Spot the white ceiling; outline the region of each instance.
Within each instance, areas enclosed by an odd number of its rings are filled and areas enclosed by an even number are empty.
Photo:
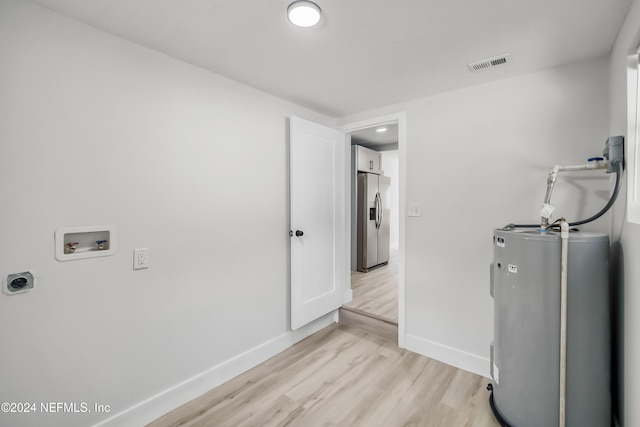
[[[145,46],[334,117],[338,117],[446,91],[574,62],[608,53],[632,0],[315,0],[324,13],[320,26],[308,29],[294,27],[287,21],[285,12],[290,0],[31,0],[39,4]],[[510,62],[506,65],[475,73],[469,71],[467,63],[510,52]]]
[[[389,124],[380,125],[359,130],[351,133],[351,143],[354,144],[363,145],[376,150],[389,149],[397,149],[398,141],[398,123],[387,123]],[[376,130],[385,128],[384,132],[379,132]]]

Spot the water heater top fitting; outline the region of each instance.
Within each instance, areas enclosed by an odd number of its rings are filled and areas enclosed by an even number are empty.
[[[549,173],[547,180],[547,189],[541,212],[540,229],[545,231],[549,226],[549,219],[554,209],[550,204],[551,194],[559,172],[564,172],[583,171],[605,169],[607,173],[617,172],[616,188],[612,202],[617,197],[617,193],[619,181],[619,176],[623,169],[624,155],[624,138],[621,136],[614,136],[607,139],[603,155],[607,160],[598,157],[590,158],[587,164],[569,166],[557,165],[553,167]],[[603,212],[591,218],[595,219],[605,212]],[[606,209],[610,208],[611,203],[607,205]]]

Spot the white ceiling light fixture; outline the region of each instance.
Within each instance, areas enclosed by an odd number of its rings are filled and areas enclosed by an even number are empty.
[[[387,128],[385,127],[379,127],[381,128],[378,128],[377,127],[376,132],[381,133],[386,132],[387,130]]]
[[[318,5],[310,1],[300,0],[301,1],[296,1],[290,4],[287,10],[287,15],[290,22],[299,27],[311,27],[319,23],[321,16],[321,10]]]

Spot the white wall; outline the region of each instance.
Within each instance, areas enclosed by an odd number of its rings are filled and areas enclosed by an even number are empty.
[[[243,358],[257,348],[266,349],[258,359],[289,344],[289,249],[287,117],[294,114],[329,124],[328,118],[115,37],[26,2],[3,0],[0,4],[0,188],[2,203],[0,238],[0,277],[32,269],[38,278],[35,291],[10,297],[0,294],[0,402],[84,402],[110,405],[110,414],[0,414],[1,426],[70,426],[91,424],[143,403],[139,409],[148,417],[155,416],[144,400],[190,379],[206,391],[210,379],[197,376],[228,362],[226,372],[242,370]],[[64,262],[54,260],[53,232],[59,227],[112,224],[117,230],[118,252],[110,257]],[[132,249],[149,247],[151,267],[147,270],[132,271]],[[177,398],[158,410],[171,409]]]
[[[422,216],[406,218],[406,275],[405,281],[406,333],[406,348],[488,376],[489,345],[493,337],[493,303],[489,293],[489,265],[492,259],[492,230],[512,222],[536,222],[545,191],[548,170],[556,163],[571,164],[584,162],[589,156],[601,154],[608,133],[607,86],[607,59],[599,58],[590,61],[448,93],[343,118],[338,122],[347,123],[405,110],[407,119],[406,172],[406,203],[419,203],[422,207]],[[572,220],[584,218],[599,210],[608,198],[609,178],[603,174],[576,174],[558,181],[552,200],[558,214]],[[609,218],[604,218],[582,229],[609,231]]]
[[[398,251],[399,249],[399,184],[400,180],[399,167],[399,161],[398,150],[381,151],[382,161],[382,169],[385,175],[390,178],[390,216],[389,220],[390,230],[390,249]]]
[[[614,236],[620,236],[619,240],[614,246],[614,279],[614,288],[617,305],[615,315],[617,340],[614,352],[616,364],[616,376],[614,380],[614,393],[617,397],[614,408],[621,426],[631,427],[640,425],[640,358],[640,268],[638,261],[640,257],[640,225],[625,222],[625,203],[617,203],[614,208],[616,213],[612,231]],[[634,1],[616,41],[610,59],[610,134],[627,135],[627,95],[634,101],[637,94],[627,93],[627,56],[635,53],[640,42],[640,2]],[[625,193],[620,195],[624,199]]]

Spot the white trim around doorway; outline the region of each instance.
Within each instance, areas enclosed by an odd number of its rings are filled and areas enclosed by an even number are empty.
[[[406,168],[406,114],[402,112],[392,114],[354,122],[343,125],[338,129],[345,133],[350,133],[359,130],[379,125],[394,123],[398,123],[398,145],[399,167],[400,182],[399,183],[399,243],[398,288],[398,346],[405,349],[405,232]],[[349,249],[346,253],[347,258],[345,262],[350,266],[351,260],[351,252]],[[346,292],[350,292],[351,288],[350,277],[347,280],[347,287]],[[350,239],[347,238],[349,246],[351,243]],[[349,186],[348,181],[345,185]],[[346,224],[350,224],[349,220]]]

